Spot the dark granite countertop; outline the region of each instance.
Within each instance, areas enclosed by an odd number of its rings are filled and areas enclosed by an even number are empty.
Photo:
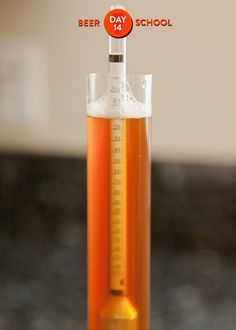
[[[86,207],[85,184],[86,173],[84,160],[18,155],[0,155],[0,329],[9,330],[71,330],[86,329]],[[153,163],[152,176],[152,330],[234,330],[236,326],[236,244],[235,237],[236,203],[236,168],[225,167]]]

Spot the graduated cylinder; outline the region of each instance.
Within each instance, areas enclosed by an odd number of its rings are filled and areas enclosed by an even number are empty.
[[[88,215],[88,330],[150,330],[150,135],[151,113],[151,75],[127,76],[122,80],[111,76],[93,74],[88,76],[87,83],[87,185]]]

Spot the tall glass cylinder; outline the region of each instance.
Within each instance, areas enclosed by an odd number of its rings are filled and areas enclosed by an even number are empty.
[[[151,93],[152,75],[130,75],[122,78],[109,75],[90,74],[87,78],[87,194],[88,216],[88,330],[150,330],[150,186],[150,136],[151,114]]]

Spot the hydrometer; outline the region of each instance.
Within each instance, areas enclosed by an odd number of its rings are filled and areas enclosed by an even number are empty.
[[[149,330],[150,322],[150,193],[150,139],[151,95],[151,75],[126,76],[126,38],[118,39],[109,37],[109,75],[90,74],[88,78],[87,123],[88,130],[87,163],[88,192],[88,330]]]
[[[110,217],[110,294],[101,313],[100,326],[101,330],[138,330],[138,317],[137,312],[127,296],[126,283],[127,283],[126,272],[126,251],[127,247],[126,240],[127,239],[126,230],[127,215],[126,208],[126,198],[127,194],[126,183],[126,161],[127,157],[126,150],[126,119],[117,117],[119,118],[112,118],[110,124]],[[126,38],[118,39],[109,36],[109,72],[111,76],[110,92],[114,91],[117,94],[119,111],[121,112],[121,102],[125,102],[126,49]],[[115,81],[113,81],[113,74]]]

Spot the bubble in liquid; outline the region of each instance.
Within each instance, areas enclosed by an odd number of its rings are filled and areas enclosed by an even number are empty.
[[[123,81],[119,79],[113,79],[108,89],[101,98],[94,102],[87,104],[87,115],[95,117],[106,118],[142,118],[151,116],[151,104],[147,105],[143,103],[138,101],[135,97],[132,91],[128,82]]]

